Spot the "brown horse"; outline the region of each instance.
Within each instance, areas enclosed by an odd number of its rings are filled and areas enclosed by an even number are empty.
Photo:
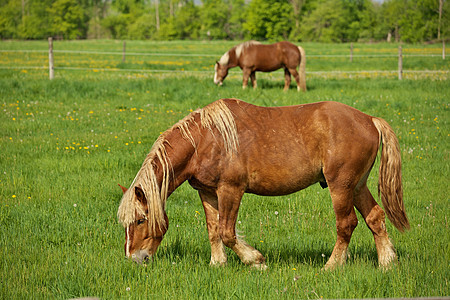
[[[388,217],[395,227],[402,231],[409,226],[402,199],[401,164],[398,140],[387,122],[379,118],[370,116],[346,105],[334,102],[323,102],[294,106],[265,108],[252,105],[236,99],[221,99],[203,108],[193,112],[161,135],[156,141],[129,189],[125,191],[118,211],[118,218],[126,230],[125,255],[140,263],[154,254],[168,228],[168,220],[165,210],[166,200],[179,185],[187,180],[194,189],[198,190],[205,212],[211,250],[211,265],[223,265],[227,260],[224,245],[234,250],[243,262],[258,267],[265,267],[263,255],[236,235],[235,226],[241,199],[244,193],[272,196],[289,194],[298,191],[318,182],[324,187],[329,187],[336,218],[337,240],[325,269],[332,268],[345,262],[351,235],[358,222],[354,207],[360,212],[374,237],[380,266],[386,267],[397,258],[386,231],[384,212],[371,195],[366,183],[379,149],[382,144],[378,189]]]
[[[276,43],[269,45],[264,45],[255,41],[249,41],[238,45],[227,51],[215,65],[214,83],[221,85],[228,74],[228,69],[238,66],[243,70],[243,88],[247,88],[249,76],[251,79],[253,88],[257,87],[255,71],[270,72],[283,68],[285,73],[285,82],[284,91],[288,90],[291,82],[291,73],[297,82],[297,90],[306,91],[306,74],[305,70],[306,62],[305,52],[303,48],[286,41]],[[299,67],[299,72],[297,72],[297,67]]]

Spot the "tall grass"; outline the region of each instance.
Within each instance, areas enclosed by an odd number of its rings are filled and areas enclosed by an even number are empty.
[[[185,299],[190,298],[357,298],[449,296],[449,231],[448,216],[449,132],[448,81],[430,80],[354,79],[309,79],[307,93],[282,92],[282,79],[261,79],[257,90],[242,90],[240,80],[231,79],[221,88],[213,85],[211,78],[162,76],[141,78],[108,73],[87,77],[79,72],[68,72],[49,82],[44,71],[0,70],[0,283],[0,297],[6,299],[66,298],[92,296],[106,299],[137,298]],[[298,193],[282,197],[244,196],[237,225],[240,234],[266,256],[269,269],[265,271],[254,270],[242,264],[233,252],[227,251],[230,260],[225,268],[209,267],[210,251],[203,210],[197,194],[188,184],[182,185],[169,199],[167,205],[170,228],[153,262],[143,267],[124,259],[124,233],[115,216],[122,193],[116,184],[129,185],[158,135],[193,110],[223,97],[236,97],[258,105],[275,106],[322,101],[338,101],[387,120],[392,125],[400,140],[403,162],[405,205],[413,229],[402,235],[387,221],[387,227],[399,256],[399,263],[388,271],[379,270],[373,238],[361,217],[350,244],[350,257],[346,266],[331,272],[320,271],[332,251],[336,237],[334,215],[328,190],[316,185]],[[369,188],[376,197],[377,163],[369,179]]]

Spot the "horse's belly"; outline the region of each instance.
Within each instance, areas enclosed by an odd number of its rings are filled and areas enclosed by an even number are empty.
[[[312,170],[300,170],[294,171],[284,168],[278,168],[269,168],[263,171],[252,171],[249,175],[247,192],[267,196],[272,196],[285,195],[293,193],[303,189],[319,181],[323,180],[323,177],[320,171]]]

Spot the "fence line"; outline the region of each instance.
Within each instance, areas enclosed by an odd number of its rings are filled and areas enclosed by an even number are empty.
[[[194,57],[199,57],[203,56],[212,57],[219,57],[223,54],[194,54],[172,53],[161,53],[153,52],[155,53],[135,52],[127,52],[126,55],[137,56],[167,56]],[[67,50],[53,50],[53,53],[68,53],[87,54],[110,55],[118,55],[123,56],[124,51],[113,52],[91,51]],[[23,53],[48,53],[48,50],[0,50],[0,53],[16,53],[14,52]],[[396,57],[399,55],[397,54],[353,54],[352,57]],[[444,54],[403,54],[404,57],[445,57],[445,51]],[[316,57],[342,57],[347,58],[351,57],[351,54],[321,55],[316,55],[307,55],[307,58]]]
[[[122,51],[107,52],[101,51],[64,50],[53,50],[53,39],[49,36],[48,40],[49,50],[48,48],[49,61],[49,76],[50,80],[54,78],[54,69],[65,70],[85,70],[97,72],[101,71],[126,72],[155,73],[167,73],[202,74],[211,73],[211,71],[185,70],[163,70],[151,69],[153,70],[137,69],[101,68],[71,67],[55,67],[53,63],[54,58],[53,53],[60,53],[85,54],[112,55],[122,55],[122,62],[125,62],[126,55],[137,56],[194,57],[218,57],[218,54],[180,53],[154,53],[134,52],[126,53],[126,43],[124,40]],[[438,57],[441,55],[435,54],[409,54],[403,55],[402,50],[402,44],[398,48],[398,54],[353,54],[353,42],[350,47],[350,51],[349,55],[345,54],[317,55],[308,55],[308,58],[337,57],[344,58],[350,58],[350,62],[353,62],[353,57],[366,58],[391,57],[398,57],[398,79],[402,81],[403,75],[403,56],[408,57]],[[372,74],[376,73],[387,74],[396,72],[391,70],[361,70],[357,71],[318,71],[306,72],[309,74],[315,74],[319,75],[328,74]],[[0,50],[0,53],[45,53],[45,50],[28,50],[21,49],[17,50]],[[405,72],[412,73],[425,73],[448,74],[448,71],[434,70],[413,70]],[[39,69],[40,67],[33,66],[5,67],[0,66],[0,69]],[[445,59],[445,44],[443,41],[442,54],[442,59]]]
[[[155,69],[151,70],[141,69],[129,69],[107,68],[94,68],[72,67],[54,67],[54,69],[59,70],[89,71],[116,72],[159,73],[195,73],[212,74],[214,70],[208,71],[184,70],[161,70]],[[361,74],[368,73],[368,74],[375,73],[390,73],[394,74],[398,72],[397,70],[366,70],[352,71],[306,71],[306,74],[314,74],[318,75],[329,74]],[[0,69],[16,69],[14,70],[23,69],[48,70],[50,67],[42,66],[0,66]],[[449,74],[450,70],[403,70],[403,73],[426,73],[430,74],[434,73]],[[228,73],[233,74],[240,74],[241,72],[237,70],[233,70]]]

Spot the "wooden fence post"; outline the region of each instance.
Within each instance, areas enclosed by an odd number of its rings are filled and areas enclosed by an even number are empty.
[[[353,60],[353,43],[351,43],[350,48],[350,62],[354,61]]]
[[[53,41],[52,37],[50,37],[48,38],[49,48],[49,78],[51,81],[54,77],[54,66],[53,49]]]
[[[442,51],[442,59],[445,60],[445,40],[443,40]]]
[[[126,50],[126,41],[124,41],[123,44],[123,53],[122,60],[123,64],[125,62]]]
[[[398,52],[398,79],[401,80],[402,80],[403,67],[402,58],[402,47],[403,46],[399,45]]]

